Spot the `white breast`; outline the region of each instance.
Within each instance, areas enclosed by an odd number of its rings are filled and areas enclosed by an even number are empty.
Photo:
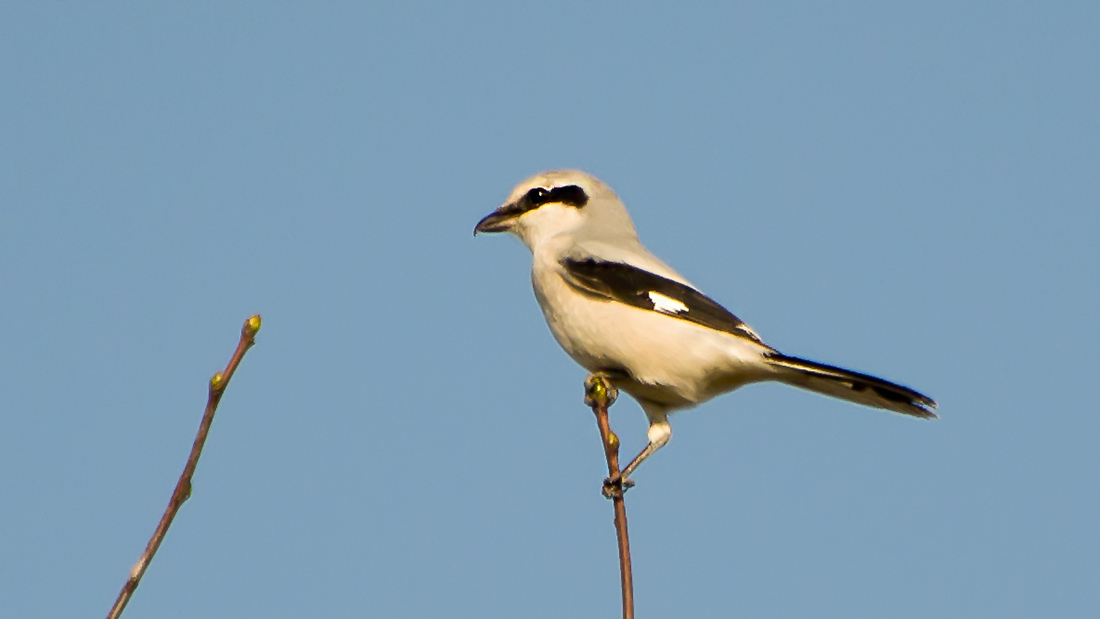
[[[688,309],[681,302],[657,293],[649,293],[658,311],[647,310],[584,294],[572,288],[562,276],[563,271],[550,252],[540,252],[534,256],[532,280],[536,296],[551,331],[564,350],[580,365],[591,371],[614,369],[627,370],[640,384],[636,390],[624,385],[627,393],[644,390],[642,397],[659,400],[675,408],[691,406],[742,385],[762,378],[761,347],[745,339],[710,329],[669,315]]]

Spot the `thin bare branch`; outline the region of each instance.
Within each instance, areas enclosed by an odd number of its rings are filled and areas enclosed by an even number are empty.
[[[185,467],[172,494],[168,505],[155,531],[141,556],[132,569],[129,578],[123,586],[115,603],[107,616],[108,619],[117,619],[122,613],[163,540],[166,533],[183,503],[191,496],[191,481],[214,417],[215,412],[225,389],[245,354],[255,341],[255,336],[261,325],[261,317],[255,314],[244,323],[236,350],[224,371],[216,373],[210,381],[206,408]]]
[[[617,390],[605,376],[595,373],[587,378],[585,384],[585,401],[592,409],[596,417],[607,461],[609,476],[604,483],[603,494],[614,502],[614,522],[617,534],[619,554],[623,611],[623,619],[634,619],[634,610],[632,573],[626,512],[624,497],[624,481],[621,475],[618,459],[620,440],[610,428],[608,410],[617,398]]]

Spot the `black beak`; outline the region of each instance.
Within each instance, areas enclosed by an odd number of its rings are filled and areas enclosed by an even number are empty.
[[[509,231],[517,218],[517,213],[497,210],[480,220],[474,230],[474,236],[478,233],[495,233]]]

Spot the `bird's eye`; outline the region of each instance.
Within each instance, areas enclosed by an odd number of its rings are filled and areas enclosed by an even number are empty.
[[[539,205],[545,202],[550,193],[547,190],[541,187],[535,187],[528,191],[526,195],[527,199],[534,205]]]

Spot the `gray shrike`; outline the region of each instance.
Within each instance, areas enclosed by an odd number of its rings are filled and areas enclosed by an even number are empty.
[[[566,352],[588,371],[605,373],[614,385],[636,399],[649,419],[648,444],[622,471],[620,479],[627,479],[639,464],[666,444],[671,436],[669,413],[688,408],[753,382],[776,381],[857,403],[922,418],[934,418],[935,401],[909,388],[867,375],[786,355],[765,344],[755,331],[654,256],[641,244],[625,207],[611,188],[587,173],[569,170],[541,173],[517,185],[503,205],[477,223],[475,233],[509,232],[517,236],[533,253],[532,280],[535,294],[551,332]]]

